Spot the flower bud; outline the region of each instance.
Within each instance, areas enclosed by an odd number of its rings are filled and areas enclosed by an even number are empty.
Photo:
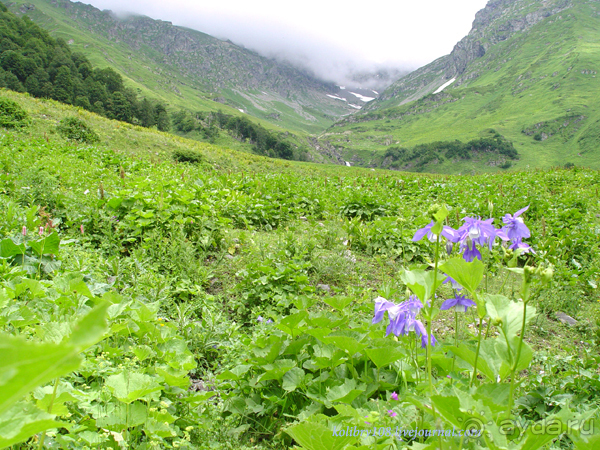
[[[446,251],[449,256],[451,255],[453,248],[453,243],[449,241],[447,241],[446,246]]]
[[[530,283],[532,278],[535,273],[535,269],[533,267],[529,266],[525,266],[524,269],[524,279],[525,283]]]
[[[25,236],[26,236],[27,232],[27,230],[26,226],[23,226],[22,229],[22,235]]]
[[[435,217],[436,214],[441,210],[442,206],[438,204],[434,204],[430,206],[428,210],[428,215],[433,221],[437,221]]]
[[[553,275],[553,269],[549,267],[542,271],[541,276],[543,284],[544,284],[548,283],[551,279]]]

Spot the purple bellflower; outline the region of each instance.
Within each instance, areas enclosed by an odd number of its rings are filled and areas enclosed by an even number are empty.
[[[488,244],[490,251],[497,236],[504,240],[509,240],[503,233],[499,233],[499,230],[495,229],[492,223],[494,219],[492,218],[485,220],[477,219],[469,217],[463,219],[465,223],[458,230],[460,246],[460,250],[463,251],[463,257],[468,263],[477,258],[481,260],[481,254],[475,245],[483,246]]]
[[[412,239],[413,242],[419,241],[426,235],[431,242],[435,242],[437,240],[437,236],[431,230],[435,224],[433,220],[432,222],[423,228],[419,229],[415,234]],[[458,238],[458,232],[452,228],[448,226],[443,226],[441,233],[441,236],[452,242],[457,242]]]
[[[535,252],[529,244],[522,242],[522,238],[518,238],[514,240],[513,240],[511,245],[509,248],[513,250],[519,249],[523,249],[523,253],[527,253],[530,252],[535,254]]]
[[[455,298],[448,299],[441,305],[440,310],[447,310],[453,308],[458,311],[466,312],[468,307],[477,305],[471,300],[460,294],[457,294]]]
[[[462,290],[463,289],[461,285],[457,282],[452,277],[448,276],[447,277],[443,282],[443,284],[445,284],[449,282],[451,283],[453,289],[460,290]]]
[[[528,238],[531,236],[530,231],[526,225],[524,224],[524,220],[520,216],[529,208],[529,204],[528,206],[517,211],[514,215],[508,214],[504,215],[503,221],[505,225],[501,230],[512,242],[526,238]]]
[[[411,295],[408,300],[399,304],[395,304],[381,297],[375,298],[375,311],[372,323],[375,324],[381,321],[386,310],[388,313],[389,323],[386,332],[386,337],[391,333],[397,336],[408,335],[410,331],[414,331],[421,339],[423,349],[427,344],[427,332],[422,322],[416,319],[416,316],[423,306],[421,302],[415,295]],[[437,342],[433,336],[431,336],[431,345],[433,346]]]

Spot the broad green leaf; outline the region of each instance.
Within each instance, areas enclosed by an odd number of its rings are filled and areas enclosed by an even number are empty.
[[[258,342],[254,348],[252,348],[252,352],[256,357],[253,359],[259,364],[269,364],[274,362],[279,355],[282,346],[284,342],[279,336],[273,335],[269,337],[268,342],[266,346],[262,347],[262,342],[260,345]]]
[[[350,405],[344,404],[338,404],[333,407],[339,412],[337,413],[341,416],[345,416],[360,420],[365,418],[354,408]]]
[[[54,420],[55,416],[43,411],[35,407],[32,403],[20,402],[13,405],[7,410],[0,414],[0,448],[5,448],[17,443],[23,442],[33,435],[49,429],[62,427],[70,425]]]
[[[109,440],[110,439],[103,434],[98,433],[87,430],[77,434],[78,438],[83,439],[87,444],[92,445],[99,445]]]
[[[107,305],[103,304],[97,307],[75,325],[71,338],[61,344],[45,343],[41,344],[10,336],[6,336],[0,339],[0,385],[0,414],[7,410],[26,394],[35,388],[73,371],[78,368],[81,360],[79,356],[80,352],[100,339],[106,329],[104,318]]]
[[[107,377],[104,384],[109,387],[116,398],[125,403],[131,403],[136,400],[143,398],[147,395],[162,389],[160,382],[162,379],[153,377],[142,373],[128,371]]]
[[[276,380],[282,378],[284,374],[296,365],[295,361],[288,359],[277,360],[275,363],[261,366],[266,372],[260,377],[260,381],[272,380]]]
[[[57,233],[53,231],[53,233],[46,237],[40,240],[36,241],[30,241],[27,243],[32,249],[35,254],[40,257],[44,254],[52,254],[57,255],[59,251],[60,239]]]
[[[295,367],[284,374],[283,378],[282,387],[285,390],[289,392],[294,391],[297,387],[301,385],[304,379],[305,373],[301,368]]]
[[[91,299],[95,296],[91,293],[88,287],[81,277],[79,280],[72,280],[71,279],[69,288],[71,293],[79,294]]]
[[[440,223],[441,223],[445,220],[449,213],[448,209],[444,206],[442,206],[434,215],[435,222]],[[435,232],[434,232],[436,234],[440,234]]]
[[[183,340],[173,338],[162,344],[158,347],[163,353],[163,358],[165,358],[169,366],[175,369],[190,371],[196,367],[196,363],[194,357]]]
[[[322,341],[325,343],[334,345],[342,350],[346,351],[351,356],[362,351],[367,345],[359,342],[355,339],[351,337],[347,336],[337,336],[327,336],[322,338]]]
[[[109,402],[102,404],[94,405],[92,412],[96,421],[97,426],[117,431],[140,425],[146,422],[148,415],[148,408],[143,402],[134,402],[129,404],[114,402]]]
[[[236,381],[240,380],[242,375],[246,373],[252,366],[250,365],[239,365],[231,370],[226,370],[218,375],[217,374],[216,379],[221,380],[232,380]]]
[[[402,358],[406,354],[403,350],[397,346],[386,346],[384,347],[368,348],[364,351],[371,360],[379,369],[392,363]]]
[[[324,345],[314,345],[314,353],[312,358],[304,363],[303,367],[308,368],[307,364],[312,364],[315,368],[322,369],[330,369],[342,363],[346,358],[346,353],[333,345],[328,344]]]
[[[596,434],[588,437],[587,441],[579,440],[575,441],[575,450],[597,450],[600,446],[600,434]]]
[[[440,270],[452,278],[472,294],[475,293],[483,278],[484,266],[480,260],[476,259],[471,262],[466,262],[462,257],[457,257],[449,260],[439,266],[439,270]]]
[[[83,349],[95,344],[101,340],[107,328],[105,317],[109,304],[105,302],[102,302],[74,325],[72,329],[73,330],[68,343]]]
[[[413,270],[406,270],[401,273],[400,278],[419,299],[424,305],[427,300],[431,298],[433,294],[442,283],[443,282],[443,278],[442,274],[438,274],[435,287],[434,284],[434,272],[420,269]]]
[[[5,307],[9,302],[9,301],[14,299],[14,296],[9,294],[7,290],[3,288],[1,289],[0,290],[0,309]]]
[[[357,386],[356,380],[352,379],[347,379],[342,385],[331,388],[327,393],[326,398],[331,402],[340,402],[350,404],[357,397],[362,394],[364,389],[364,385]]]
[[[156,354],[153,349],[149,346],[145,345],[139,345],[135,347],[132,350],[136,357],[141,361],[143,361],[148,358],[156,355]]]
[[[305,311],[301,311],[286,317],[279,322],[276,326],[278,328],[290,335],[298,335],[299,331],[297,330],[298,326],[309,314]]]
[[[345,296],[334,296],[327,298],[323,299],[323,302],[335,309],[339,311],[342,311],[354,300],[353,297]]]
[[[10,238],[6,238],[0,242],[0,257],[5,258],[9,258],[13,256],[22,255],[25,253],[25,245],[21,244],[17,245]]]
[[[306,450],[341,450],[356,442],[359,438],[351,436],[340,436],[334,435],[334,432],[323,424],[316,422],[310,422],[306,421],[291,426],[283,430]]]
[[[463,344],[459,347],[451,346],[447,348],[453,352],[456,356],[462,359],[473,367],[475,362],[475,358],[476,352]],[[486,360],[482,358],[480,353],[477,364],[477,370],[482,373],[491,380],[496,381],[495,373],[489,366]]]
[[[177,386],[183,388],[188,388],[190,384],[190,379],[188,375],[188,370],[174,368],[168,365],[164,364],[163,365],[155,366],[157,374],[163,378],[164,382],[170,386]]]
[[[500,324],[500,328],[504,335],[510,339],[520,333],[523,321],[523,314],[524,302],[515,302],[502,295],[496,295],[484,294],[480,297],[485,301],[487,312],[494,324]],[[528,305],[526,313],[526,324],[536,316],[536,308]]]
[[[68,413],[68,407],[64,404],[67,402],[71,402],[79,400],[72,394],[77,392],[69,383],[61,382],[57,385],[56,395],[54,395],[54,388],[53,384],[38,388],[34,392],[34,396],[37,400],[36,404],[38,408],[47,412],[52,404],[51,414],[62,416]]]

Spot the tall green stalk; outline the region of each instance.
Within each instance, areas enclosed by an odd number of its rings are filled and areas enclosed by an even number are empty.
[[[59,378],[56,378],[51,399],[47,410],[50,415],[52,412],[53,406],[56,396],[58,386],[59,382]],[[43,448],[46,435],[46,431],[44,430],[40,438],[39,447],[38,445],[38,450],[42,450]]]
[[[528,272],[528,268],[527,265],[524,269],[524,282],[522,290],[523,304],[523,313],[521,329],[517,350],[511,371],[510,391],[509,396],[509,401],[506,414],[510,417],[514,401],[514,394],[516,386],[515,380],[516,376],[516,372],[521,354],[525,331],[527,307],[530,297],[530,291],[529,287],[530,281],[530,276]]]
[[[477,375],[477,368],[480,351],[483,331],[482,327],[483,323],[483,317],[479,317],[479,325],[478,342],[475,357],[472,377],[471,379],[470,386],[473,386]],[[478,303],[476,294],[477,293],[473,292],[474,299],[476,303]]]
[[[429,310],[429,317],[427,321],[427,343],[426,348],[428,380],[430,393],[433,394],[432,367],[432,344],[431,329],[435,295],[435,289],[437,282],[437,276],[439,259],[440,235],[442,233],[438,233],[436,242],[435,251],[433,282],[434,291],[431,295]]]

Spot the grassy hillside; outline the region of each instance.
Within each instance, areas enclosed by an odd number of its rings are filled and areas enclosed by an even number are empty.
[[[182,107],[192,111],[215,111],[220,109],[229,114],[249,114],[277,128],[318,133],[352,108],[325,95],[336,90],[333,85],[328,85],[286,64],[262,57],[251,51],[194,30],[174,26],[170,23],[139,16],[121,19],[88,5],[66,1],[33,0],[29,1],[5,2],[14,13],[27,15],[38,24],[51,32],[54,37],[59,37],[70,43],[72,49],[83,53],[98,67],[112,67],[126,78],[129,86],[138,89],[145,95],[160,99],[175,107]]]
[[[492,129],[513,143],[520,156],[518,161],[511,161],[513,168],[541,167],[545,168],[569,163],[596,168],[600,167],[600,136],[597,131],[600,119],[599,90],[600,48],[597,44],[600,26],[600,8],[593,2],[574,0],[571,7],[541,20],[532,26],[490,46],[484,56],[472,60],[456,82],[437,94],[431,93],[418,100],[390,107],[393,98],[368,106],[372,111],[357,114],[338,123],[320,137],[325,141],[339,148],[350,162],[355,154],[356,161],[364,165],[381,166],[384,159],[383,155],[389,146],[412,148],[420,144],[458,139],[463,142],[483,136]],[[496,171],[507,161],[492,154],[474,153],[470,160],[442,159],[426,165],[422,170],[443,173],[464,173]],[[538,2],[529,2],[528,7],[534,11]],[[438,70],[441,63],[437,62],[431,65]]]
[[[423,175],[282,161],[241,153],[109,120],[83,110],[0,90],[0,357],[0,447],[23,450],[100,448],[264,450],[297,447],[307,450],[436,448],[592,449],[600,446],[599,301],[600,266],[599,171],[577,168],[466,176]],[[460,245],[414,238],[415,232],[433,221],[457,229],[465,216],[488,218],[499,228],[505,215],[532,231],[519,244],[530,245],[535,253],[507,248],[510,243],[479,246],[483,261],[465,262]],[[411,313],[403,302],[406,333],[384,327],[392,315],[374,314],[374,299],[384,309],[406,300],[411,293]],[[64,137],[64,118],[82,119],[100,140],[92,143]],[[476,306],[454,311],[443,304],[460,296],[450,283],[440,284],[450,274]],[[442,436],[409,436],[400,430],[455,430]],[[370,430],[369,436],[339,435],[345,428]],[[556,312],[567,313],[578,322],[572,327],[557,319]],[[474,429],[475,436],[456,435]],[[431,335],[436,345],[423,345]]]

